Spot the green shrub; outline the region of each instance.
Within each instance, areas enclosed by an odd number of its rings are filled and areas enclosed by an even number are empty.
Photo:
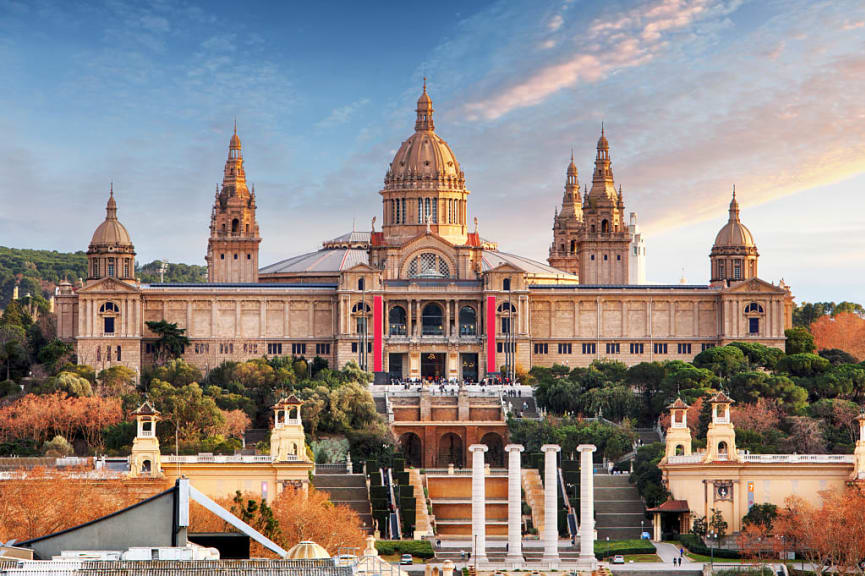
[[[434,553],[430,542],[425,540],[378,540],[375,544],[377,551],[382,555],[405,554],[410,554],[414,557],[425,559],[434,558]]]
[[[701,555],[710,556],[714,555],[714,557],[718,558],[739,559],[741,556],[737,551],[720,548],[715,548],[711,549],[704,544],[699,537],[692,534],[680,534],[680,542],[692,553]]]
[[[594,550],[596,558],[600,560],[606,557],[617,555],[652,554],[656,554],[656,547],[648,540],[631,539],[627,540],[614,540],[608,541],[596,540],[594,543]]]
[[[3,397],[19,393],[21,390],[18,384],[11,380],[5,380],[0,383],[0,397]]]

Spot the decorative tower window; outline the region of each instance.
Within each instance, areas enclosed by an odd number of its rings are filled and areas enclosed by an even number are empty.
[[[108,261],[108,276],[110,277],[114,277],[115,275],[115,259],[113,258],[109,258]]]

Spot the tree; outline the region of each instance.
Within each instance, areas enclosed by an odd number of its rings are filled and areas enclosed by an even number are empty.
[[[810,327],[814,340],[814,344],[818,350],[831,349],[839,349],[857,358],[865,358],[865,317],[851,312],[843,312],[833,316],[823,316],[817,319]]]
[[[743,525],[755,525],[765,527],[767,533],[772,532],[773,524],[776,519],[778,514],[778,510],[776,505],[769,503],[757,504],[752,505],[748,512],[743,518]]]
[[[776,372],[785,372],[793,376],[802,377],[807,377],[816,376],[825,372],[829,369],[830,365],[829,361],[815,354],[809,353],[797,353],[788,355],[779,360],[776,368]]]
[[[185,329],[178,328],[177,323],[170,323],[164,320],[158,321],[148,321],[145,323],[150,331],[157,335],[158,339],[154,343],[154,355],[157,363],[161,363],[168,359],[176,358],[182,355],[185,349],[189,344],[189,340],[185,335]]]
[[[721,511],[713,508],[711,510],[711,514],[708,521],[708,525],[715,533],[719,539],[725,536],[728,528],[728,524],[725,520]]]
[[[844,364],[854,364],[860,361],[850,354],[842,350],[835,348],[831,348],[829,349],[821,349],[818,354],[822,357],[830,361],[833,366]]]
[[[726,378],[733,374],[747,369],[748,363],[741,349],[733,346],[720,346],[708,348],[694,357],[693,365],[699,368],[704,368],[709,370],[719,377]]]
[[[245,431],[251,426],[251,419],[241,410],[232,410],[228,411],[222,410],[224,424],[222,428],[219,432],[224,436],[236,438],[243,438]]]
[[[100,384],[99,389],[100,395],[107,396],[120,397],[133,391],[136,377],[137,375],[135,371],[125,366],[119,365],[115,365],[101,371],[98,376]]]
[[[785,336],[786,340],[785,349],[785,353],[789,355],[794,354],[812,353],[815,349],[814,338],[807,328],[801,327],[790,328],[785,330]]]
[[[54,382],[54,389],[75,397],[90,396],[93,394],[92,387],[90,381],[72,372],[63,371],[59,373]]]
[[[784,351],[777,348],[770,347],[754,342],[732,342],[730,346],[738,348],[742,351],[746,358],[751,369],[760,367],[770,369],[774,369],[777,362],[784,355]]]
[[[202,381],[202,374],[198,368],[188,363],[181,358],[176,358],[167,361],[146,374],[144,379],[149,383],[151,379],[157,379],[179,388],[193,383]]]
[[[150,386],[149,396],[155,408],[161,412],[162,420],[170,425],[170,429],[162,427],[163,435],[160,440],[167,441],[173,438],[175,431],[180,441],[192,444],[200,442],[202,438],[219,432],[225,424],[224,417],[212,398],[206,397],[197,383],[193,383],[177,388],[168,383],[157,379],[152,379]]]
[[[735,409],[731,411],[731,418],[736,429],[750,430],[760,434],[764,434],[778,427],[781,422],[781,416],[780,411],[773,400],[765,398],[760,398],[754,403],[747,403],[738,405]]]
[[[10,380],[12,376],[12,368],[15,358],[21,355],[23,350],[23,345],[26,340],[26,332],[22,326],[11,323],[0,322],[0,359],[5,366],[6,372],[6,380]]]
[[[816,454],[825,453],[827,447],[823,429],[819,420],[807,417],[801,416],[789,418],[790,434],[787,440],[788,450],[806,454]]]
[[[58,458],[72,456],[74,453],[74,448],[63,436],[57,435],[51,440],[44,443],[43,450],[45,456]]]
[[[637,451],[633,467],[633,471],[630,477],[630,481],[635,484],[647,507],[655,507],[667,500],[669,493],[664,487],[661,470],[657,467],[665,452],[665,447],[663,443],[657,442],[640,447]]]
[[[56,373],[60,366],[68,362],[73,352],[72,345],[56,338],[40,349],[36,357],[37,361],[45,366],[52,374]]]

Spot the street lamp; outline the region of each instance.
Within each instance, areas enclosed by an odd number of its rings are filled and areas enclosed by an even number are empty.
[[[713,547],[714,540],[718,535],[714,529],[710,529],[707,533],[707,537],[710,541],[710,564],[713,569],[713,561],[714,545]]]
[[[610,546],[610,538],[608,535],[606,538],[606,552],[605,556],[607,557],[609,556]]]

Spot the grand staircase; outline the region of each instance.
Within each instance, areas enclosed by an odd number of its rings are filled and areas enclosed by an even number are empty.
[[[649,527],[649,522],[645,520],[645,510],[636,487],[629,482],[629,476],[623,475],[595,474],[594,479],[594,500],[596,519],[596,526],[598,541],[605,541],[608,536],[610,540],[629,539],[639,539],[641,534],[641,520],[645,522],[644,526]]]
[[[362,474],[343,474],[314,474],[312,481],[314,486],[318,489],[328,493],[333,503],[346,505],[357,512],[363,526],[367,532],[372,533],[373,525],[368,491],[366,483],[366,477]]]

